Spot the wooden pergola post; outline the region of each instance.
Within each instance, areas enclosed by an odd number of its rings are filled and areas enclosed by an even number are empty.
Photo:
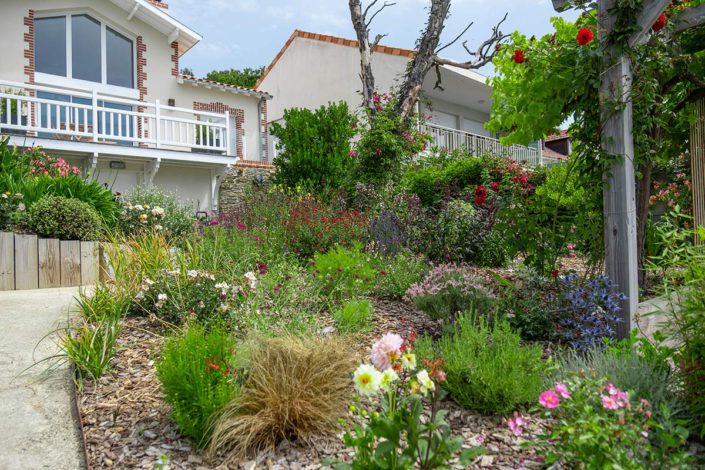
[[[696,228],[700,226],[705,226],[705,98],[696,101],[696,118],[691,125],[690,134],[690,146],[692,193],[694,223]],[[695,242],[699,244],[705,243],[705,240],[701,240],[696,233]]]

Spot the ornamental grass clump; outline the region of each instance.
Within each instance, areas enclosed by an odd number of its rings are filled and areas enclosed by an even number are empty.
[[[222,453],[233,461],[265,449],[271,449],[284,440],[297,440],[309,444],[315,437],[334,433],[338,428],[338,419],[345,415],[351,390],[349,380],[355,366],[356,358],[339,339],[331,338],[307,338],[290,336],[255,340],[248,352],[248,373],[240,394],[226,406],[215,426],[210,447],[211,454]]]

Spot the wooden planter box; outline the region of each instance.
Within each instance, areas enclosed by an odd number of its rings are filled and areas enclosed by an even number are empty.
[[[39,238],[35,235],[24,235],[7,232],[0,232],[0,291],[53,288],[92,285],[97,284],[99,273],[100,246],[100,242],[68,241]]]

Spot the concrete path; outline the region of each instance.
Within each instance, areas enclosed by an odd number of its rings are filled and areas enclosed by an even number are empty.
[[[66,323],[70,305],[78,291],[75,287],[58,289],[0,292],[0,426],[0,470],[24,470],[43,469],[66,470],[82,469],[84,465],[83,446],[75,415],[74,388],[69,367],[65,365],[49,374],[45,373],[48,365],[42,364],[25,371],[34,362],[55,354],[57,350],[55,334],[38,343],[45,335]]]

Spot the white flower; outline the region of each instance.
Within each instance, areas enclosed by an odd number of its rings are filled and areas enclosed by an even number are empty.
[[[167,294],[161,293],[157,296],[159,302],[161,302],[166,301],[168,297]]]
[[[190,270],[188,271],[187,272],[187,277],[192,279],[198,277],[198,271],[194,270]]]
[[[399,379],[397,372],[390,368],[383,372],[381,378],[380,386],[383,390],[387,391],[391,390],[393,383]]]
[[[25,211],[26,207],[24,203],[19,203],[17,210],[21,212]]]
[[[422,394],[425,395],[430,391],[432,391],[435,389],[435,385],[429,376],[427,371],[424,369],[417,373],[416,377]]]
[[[156,283],[148,278],[144,278],[143,280],[143,284],[148,285],[146,286],[151,286],[155,284]]]
[[[401,356],[401,364],[404,369],[408,370],[412,370],[416,368],[416,363],[417,365],[415,354],[409,352],[405,353]]]
[[[164,217],[165,213],[165,211],[163,208],[159,207],[154,207],[151,212],[153,216]]]
[[[241,290],[240,286],[236,285],[234,285],[231,287],[231,291],[233,295],[237,295],[240,291]]]
[[[226,290],[230,288],[230,287],[226,282],[222,282],[217,284],[214,286],[216,289]]]
[[[226,304],[222,303],[221,303],[219,307],[219,310],[224,313],[226,313],[229,309],[229,308]]]
[[[135,205],[134,208],[135,210],[142,211],[144,210],[144,207],[141,205]]]
[[[376,370],[373,366],[366,364],[361,364],[355,372],[353,377],[355,388],[361,395],[370,396],[378,392],[381,382],[382,374]]]
[[[154,226],[155,230],[160,231],[163,229],[163,226],[158,224]]]
[[[8,197],[9,196],[5,193],[3,193],[0,195],[3,199],[7,199]]]
[[[135,300],[137,300],[139,301],[143,299],[145,294],[144,295],[144,291],[140,290],[135,296]]]
[[[253,272],[248,272],[244,274],[245,279],[246,278],[251,289],[255,289],[257,284],[257,278],[255,273]]]

